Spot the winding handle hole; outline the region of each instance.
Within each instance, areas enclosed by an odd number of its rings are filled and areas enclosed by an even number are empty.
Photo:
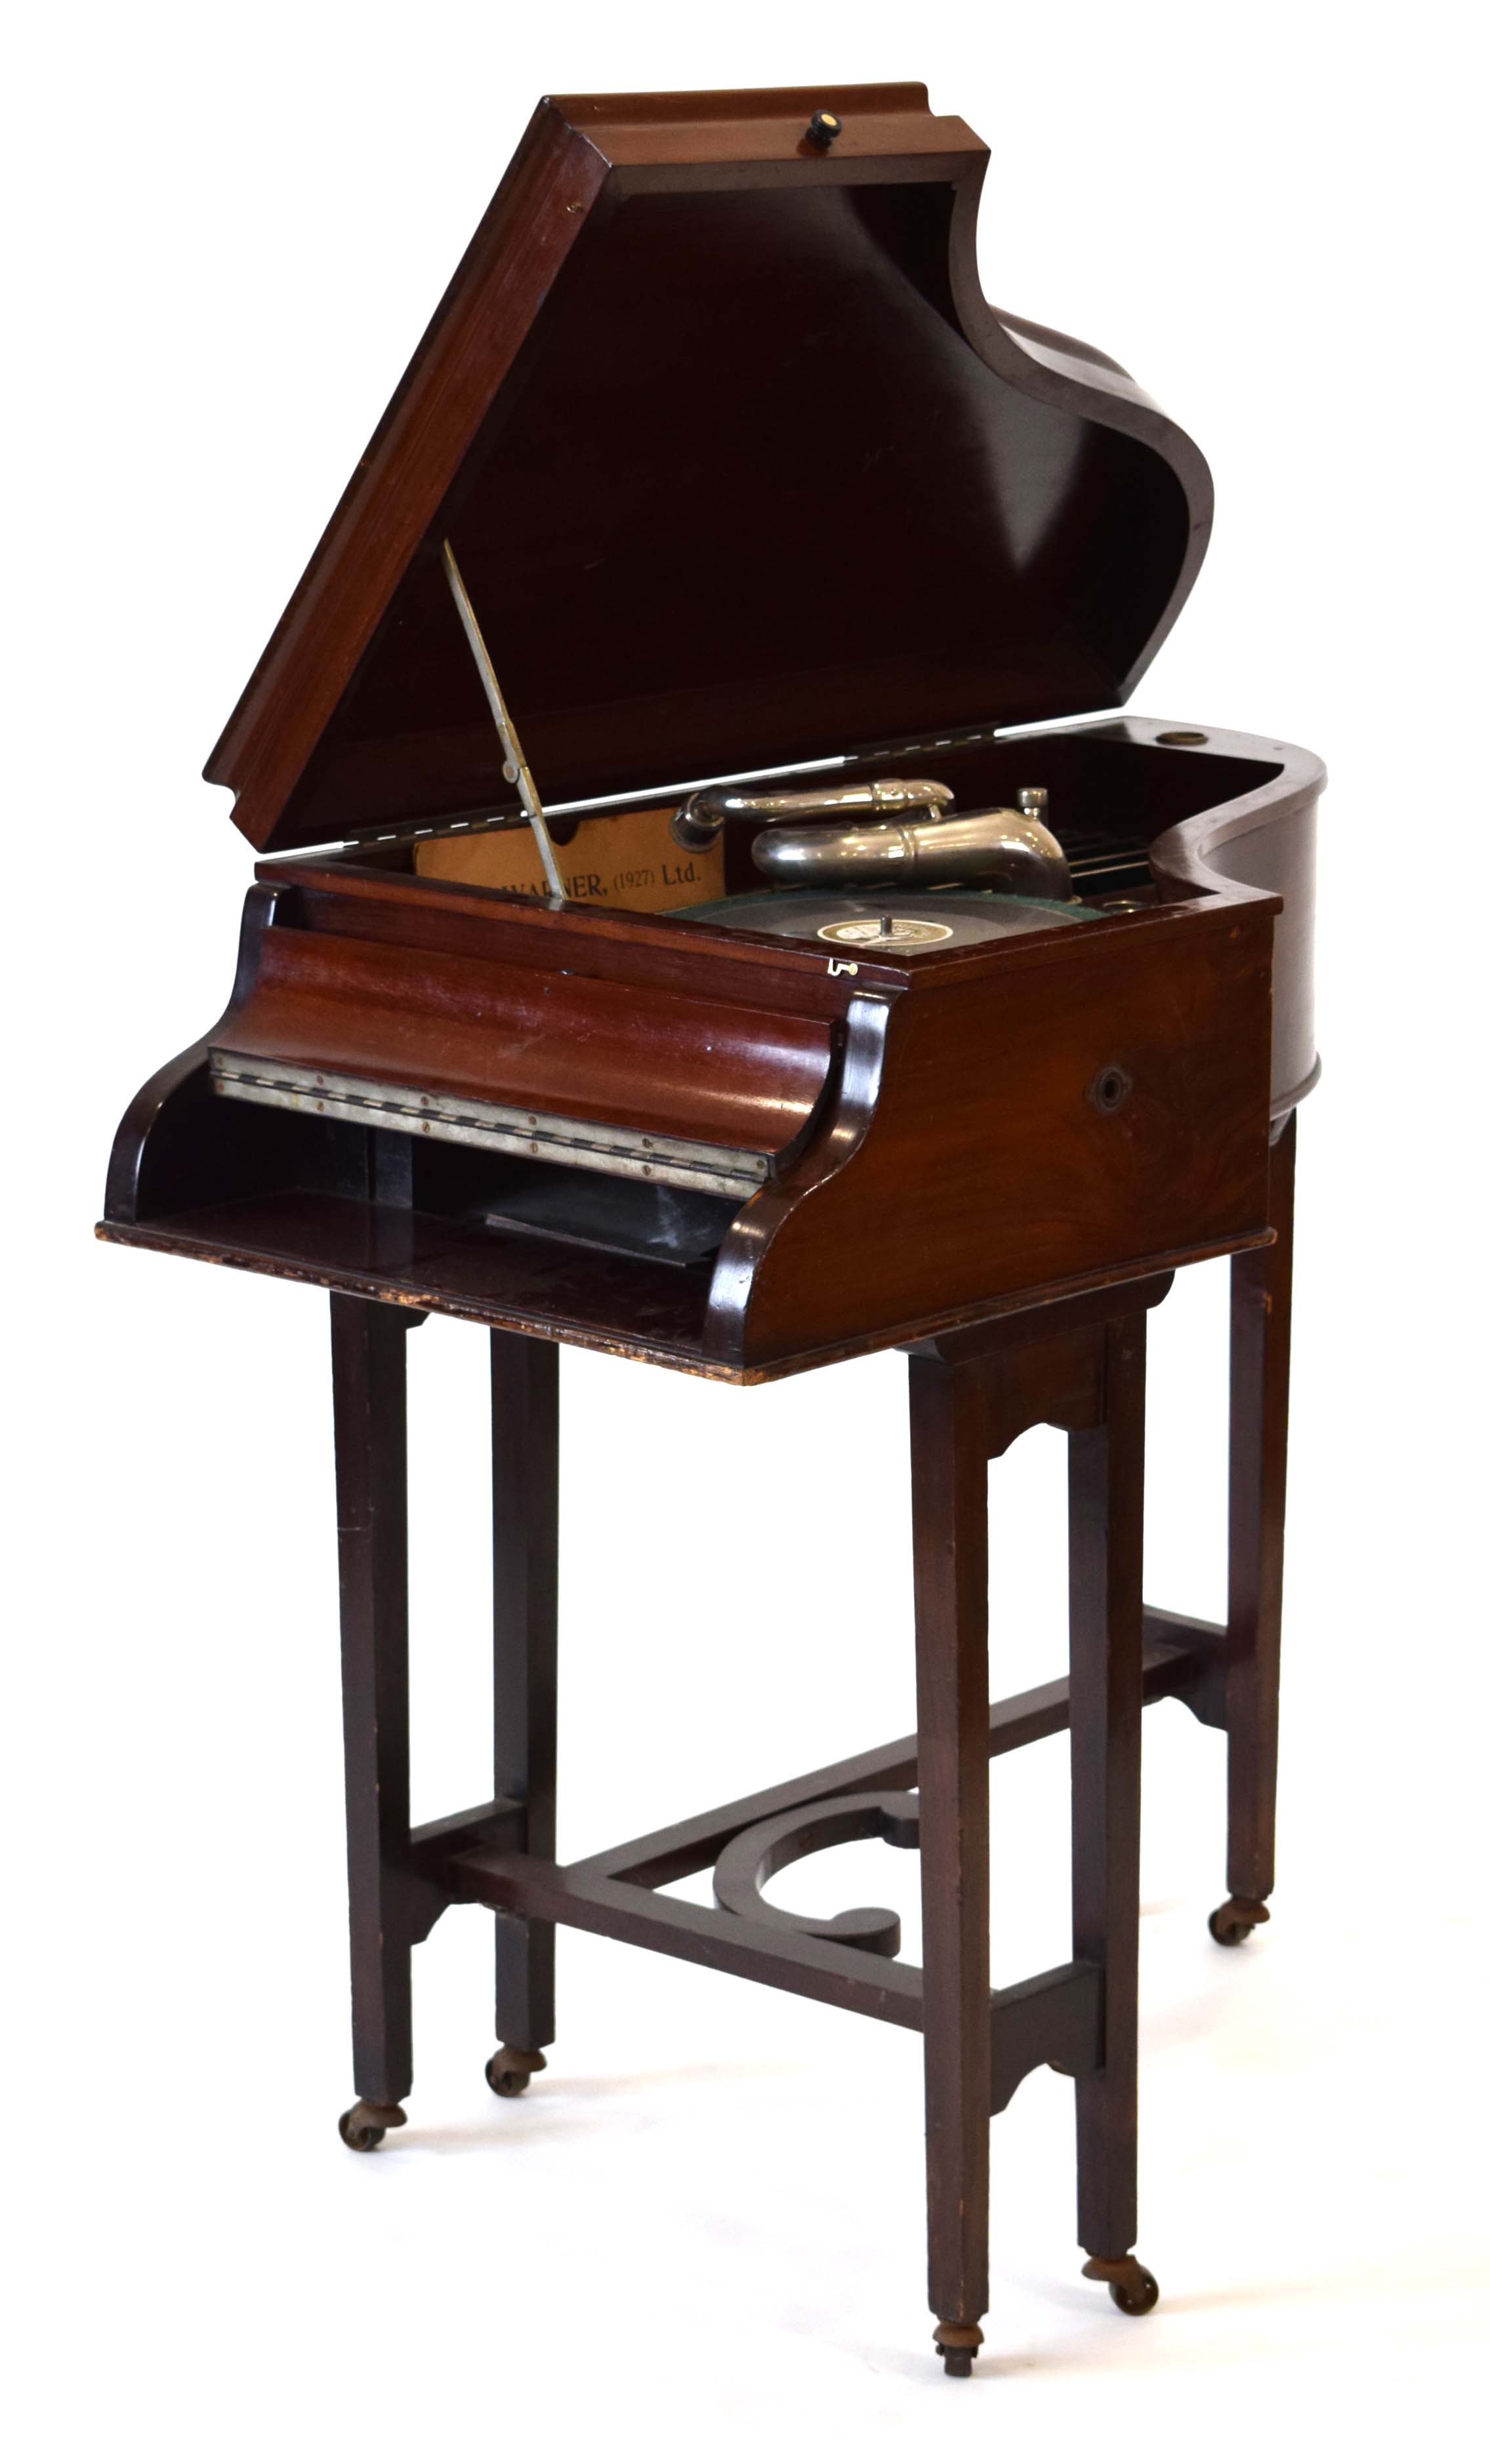
[[[1124,1104],[1132,1090],[1133,1079],[1119,1064],[1109,1064],[1100,1070],[1087,1090],[1088,1098],[1099,1111],[1108,1114],[1115,1113]]]

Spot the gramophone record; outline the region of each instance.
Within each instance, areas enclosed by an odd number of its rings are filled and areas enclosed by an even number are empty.
[[[893,894],[850,896],[819,890],[747,893],[675,912],[680,919],[816,940],[853,956],[895,957],[931,949],[968,946],[1089,919],[1095,911],[1075,905],[986,892],[931,892],[909,897]]]

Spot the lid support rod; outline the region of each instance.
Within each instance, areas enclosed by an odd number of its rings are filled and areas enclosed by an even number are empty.
[[[481,680],[504,754],[503,776],[515,784],[537,845],[551,894],[562,901],[566,894],[544,812],[512,721],[473,608],[449,540],[442,541],[442,557],[447,579]]]

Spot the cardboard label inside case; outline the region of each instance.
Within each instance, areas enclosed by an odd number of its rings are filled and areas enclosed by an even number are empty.
[[[655,810],[594,816],[581,821],[569,844],[555,847],[569,899],[643,913],[662,913],[719,897],[725,891],[722,845],[702,852],[685,852],[672,840],[668,827],[674,805]],[[543,893],[546,885],[535,840],[526,825],[423,840],[416,846],[415,868],[420,875],[500,889]]]

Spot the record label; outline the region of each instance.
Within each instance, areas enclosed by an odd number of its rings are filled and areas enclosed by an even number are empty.
[[[924,918],[861,915],[843,918],[818,928],[818,937],[829,942],[890,950],[903,949],[945,941],[953,937],[953,926]]]

